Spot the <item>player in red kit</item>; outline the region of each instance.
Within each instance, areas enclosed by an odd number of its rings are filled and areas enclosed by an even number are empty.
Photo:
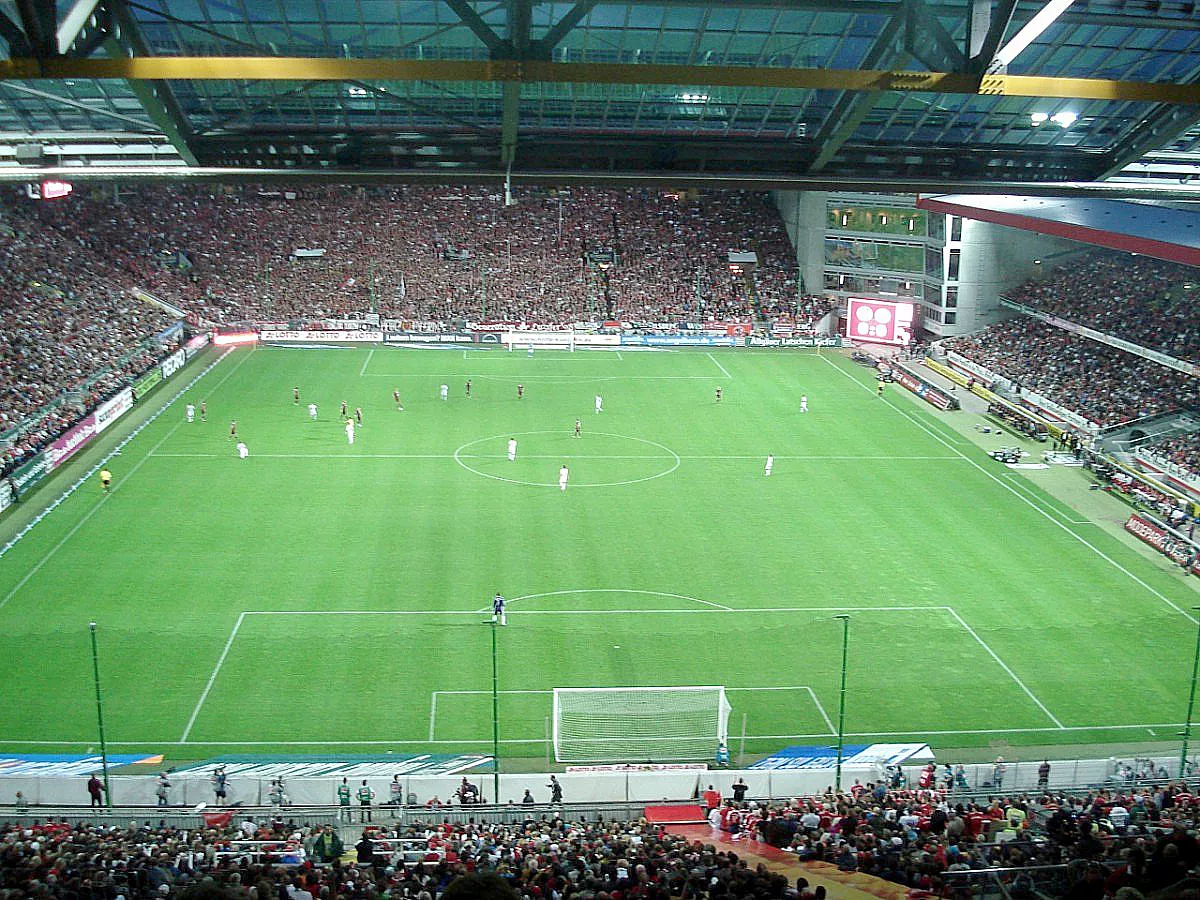
[[[202,399],[200,406],[200,416],[202,422],[206,422],[207,410],[206,401]]]
[[[229,436],[231,441],[237,437],[237,423],[235,419],[231,421]]]

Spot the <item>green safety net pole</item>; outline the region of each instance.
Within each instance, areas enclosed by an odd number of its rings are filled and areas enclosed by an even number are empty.
[[[493,783],[493,802],[498,805],[501,803],[499,792],[500,777],[499,724],[498,701],[499,695],[498,674],[497,637],[497,624],[494,619],[491,624],[492,654],[492,684],[493,756],[494,760]]]
[[[842,787],[842,769],[844,746],[844,730],[847,672],[848,650],[848,633],[850,616],[846,614],[841,614],[833,617],[842,621],[843,626],[840,689],[837,734],[836,776],[835,781],[836,790],[840,791]]]
[[[98,721],[99,739],[102,764],[102,776],[106,804],[110,808],[112,804],[109,781],[101,686],[98,659],[97,632],[97,623],[92,621],[89,625],[90,632],[96,702]]]

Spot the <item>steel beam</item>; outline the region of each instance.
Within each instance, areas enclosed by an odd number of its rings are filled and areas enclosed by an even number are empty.
[[[180,156],[188,165],[198,165],[198,160],[190,144],[194,135],[193,130],[177,101],[171,88],[164,79],[148,79],[125,76],[127,85],[137,98],[149,117],[173,145]],[[153,59],[149,54],[149,47],[142,36],[135,19],[122,0],[113,0],[109,7],[118,28],[104,41],[109,53],[117,61],[128,63]],[[80,59],[79,63],[94,63],[100,60]]]
[[[995,9],[991,10],[986,32],[978,48],[971,47],[971,57],[969,66],[972,72],[982,73],[991,71],[995,63],[995,57],[1001,46],[1018,4],[1018,0],[999,0]],[[975,0],[977,5],[982,4],[990,7],[991,0]],[[973,6],[972,18],[979,15]]]
[[[919,60],[934,71],[964,71],[967,63],[966,55],[922,0],[905,0],[902,10],[906,21],[905,34],[905,48],[909,55]]]
[[[807,168],[810,173],[819,172],[829,163],[874,107],[882,96],[882,92],[876,91],[861,93],[843,91],[835,102],[834,106],[815,138],[819,153]],[[864,57],[863,67],[875,70],[879,65],[894,60],[897,40],[906,20],[898,13],[891,18]]]
[[[497,53],[503,46],[504,42],[484,21],[466,0],[445,0],[446,4],[451,10],[486,47],[493,54]]]
[[[26,58],[0,60],[0,80],[119,78],[132,80],[246,80],[337,81],[358,80],[626,84],[644,84],[780,88],[791,89],[911,92],[1144,102],[1200,105],[1200,85],[1076,78],[907,71],[888,71],[758,67],[568,63],[528,60],[522,62],[506,60],[487,61],[261,57],[134,57],[109,59],[56,58],[43,61]]]
[[[591,11],[597,4],[598,0],[580,0],[574,6],[555,23],[545,35],[534,43],[533,47],[539,57],[549,58],[551,52],[571,30],[575,28]]]
[[[1122,141],[1118,147],[1104,155],[1097,178],[1102,180],[1114,176],[1130,164],[1139,160],[1148,153],[1166,148],[1200,123],[1200,108],[1180,106],[1168,106],[1157,109],[1140,125]]]
[[[553,172],[534,171],[511,173],[513,183],[566,186],[597,184],[677,188],[690,186],[715,189],[845,191],[885,192],[903,194],[955,193],[1058,197],[1082,196],[1121,199],[1200,200],[1200,184],[1137,184],[1079,181],[1036,182],[876,177],[813,177],[790,175],[755,175],[660,172]],[[497,185],[505,180],[505,171],[496,169],[464,172],[441,168],[425,171],[304,169],[143,167],[133,171],[121,166],[92,166],[88,167],[38,167],[0,168],[0,183],[21,183],[41,179],[65,179],[73,182],[124,183],[148,182],[279,183],[295,182],[345,184],[402,183],[446,184],[450,182]]]
[[[0,36],[8,46],[10,56],[21,56],[28,57],[34,54],[27,37],[18,24],[0,10]]]
[[[16,0],[16,6],[23,30],[27,38],[35,58],[44,59],[54,56],[58,53],[56,34],[56,9],[54,0]]]
[[[85,30],[100,4],[100,0],[77,0],[56,30],[56,46],[58,54],[65,54],[74,44],[77,39]]]

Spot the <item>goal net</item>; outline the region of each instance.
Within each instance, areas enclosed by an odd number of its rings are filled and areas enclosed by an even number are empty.
[[[718,686],[687,687],[557,688],[553,690],[553,738],[556,760],[560,762],[592,762],[687,760],[713,759],[720,742],[727,741],[730,708],[724,687]]]

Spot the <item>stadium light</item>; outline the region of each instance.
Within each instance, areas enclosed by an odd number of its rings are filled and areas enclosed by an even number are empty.
[[[840,792],[842,785],[842,768],[844,745],[844,727],[847,671],[848,649],[848,636],[850,616],[846,614],[840,614],[833,617],[842,621],[843,628],[841,672],[837,737],[837,747],[835,785],[835,789]],[[1200,648],[1200,638],[1198,638],[1198,648]]]
[[[1035,40],[1043,34],[1075,0],[1048,0],[1041,10],[1028,21],[1005,46],[998,51],[995,58],[996,63],[1006,67]]]
[[[109,781],[103,711],[98,658],[97,635],[97,622],[89,622],[97,710],[103,781],[106,806],[112,807],[112,800],[109,788]]]
[[[1192,726],[1192,720],[1197,684],[1197,678],[1200,673],[1200,620],[1197,620],[1197,634],[1188,704],[1184,730],[1182,734],[1183,738],[1181,752],[1179,778],[1185,777],[1187,762],[1187,756]],[[1192,610],[1200,612],[1200,606],[1194,606]]]

